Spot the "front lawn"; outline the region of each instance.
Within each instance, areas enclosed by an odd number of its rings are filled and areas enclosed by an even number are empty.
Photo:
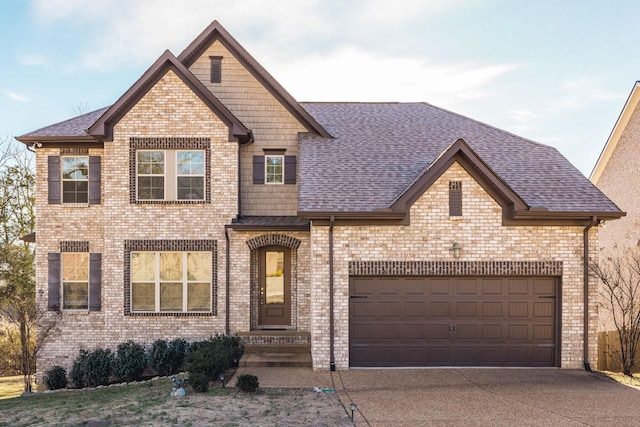
[[[171,397],[172,382],[167,379],[123,386],[107,387],[95,390],[72,390],[0,400],[0,426],[99,425],[181,425],[185,426],[216,425],[251,426],[257,425],[336,426],[351,426],[350,419],[335,394],[317,393],[310,389],[260,389],[255,393],[243,393],[234,388],[214,388],[206,393],[194,393],[190,387],[186,387],[187,395],[183,397]]]

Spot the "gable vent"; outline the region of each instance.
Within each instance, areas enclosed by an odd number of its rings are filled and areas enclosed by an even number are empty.
[[[449,181],[449,216],[462,216],[462,181]]]
[[[211,83],[221,83],[222,77],[222,71],[221,67],[222,63],[222,56],[210,56],[211,62]]]

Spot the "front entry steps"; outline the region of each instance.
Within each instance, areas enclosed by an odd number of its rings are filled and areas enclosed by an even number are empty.
[[[306,332],[275,330],[262,330],[260,331],[254,331],[237,333],[244,347],[244,352],[239,362],[239,367],[312,367],[311,349],[310,340],[310,333]]]

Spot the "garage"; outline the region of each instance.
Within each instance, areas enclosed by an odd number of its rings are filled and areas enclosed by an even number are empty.
[[[350,277],[349,354],[351,367],[479,366],[528,367],[558,367],[559,329],[558,315],[559,309],[558,279],[551,277],[400,277],[387,276],[383,277]]]

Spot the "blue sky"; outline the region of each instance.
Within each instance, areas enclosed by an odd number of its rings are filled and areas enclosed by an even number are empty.
[[[588,177],[636,80],[640,79],[640,55],[635,55],[640,1],[544,0],[268,0],[3,0],[0,5],[0,138],[16,136],[113,103],[167,48],[177,55],[213,20],[217,19],[298,101],[424,101],[459,113],[539,142],[554,146]]]

